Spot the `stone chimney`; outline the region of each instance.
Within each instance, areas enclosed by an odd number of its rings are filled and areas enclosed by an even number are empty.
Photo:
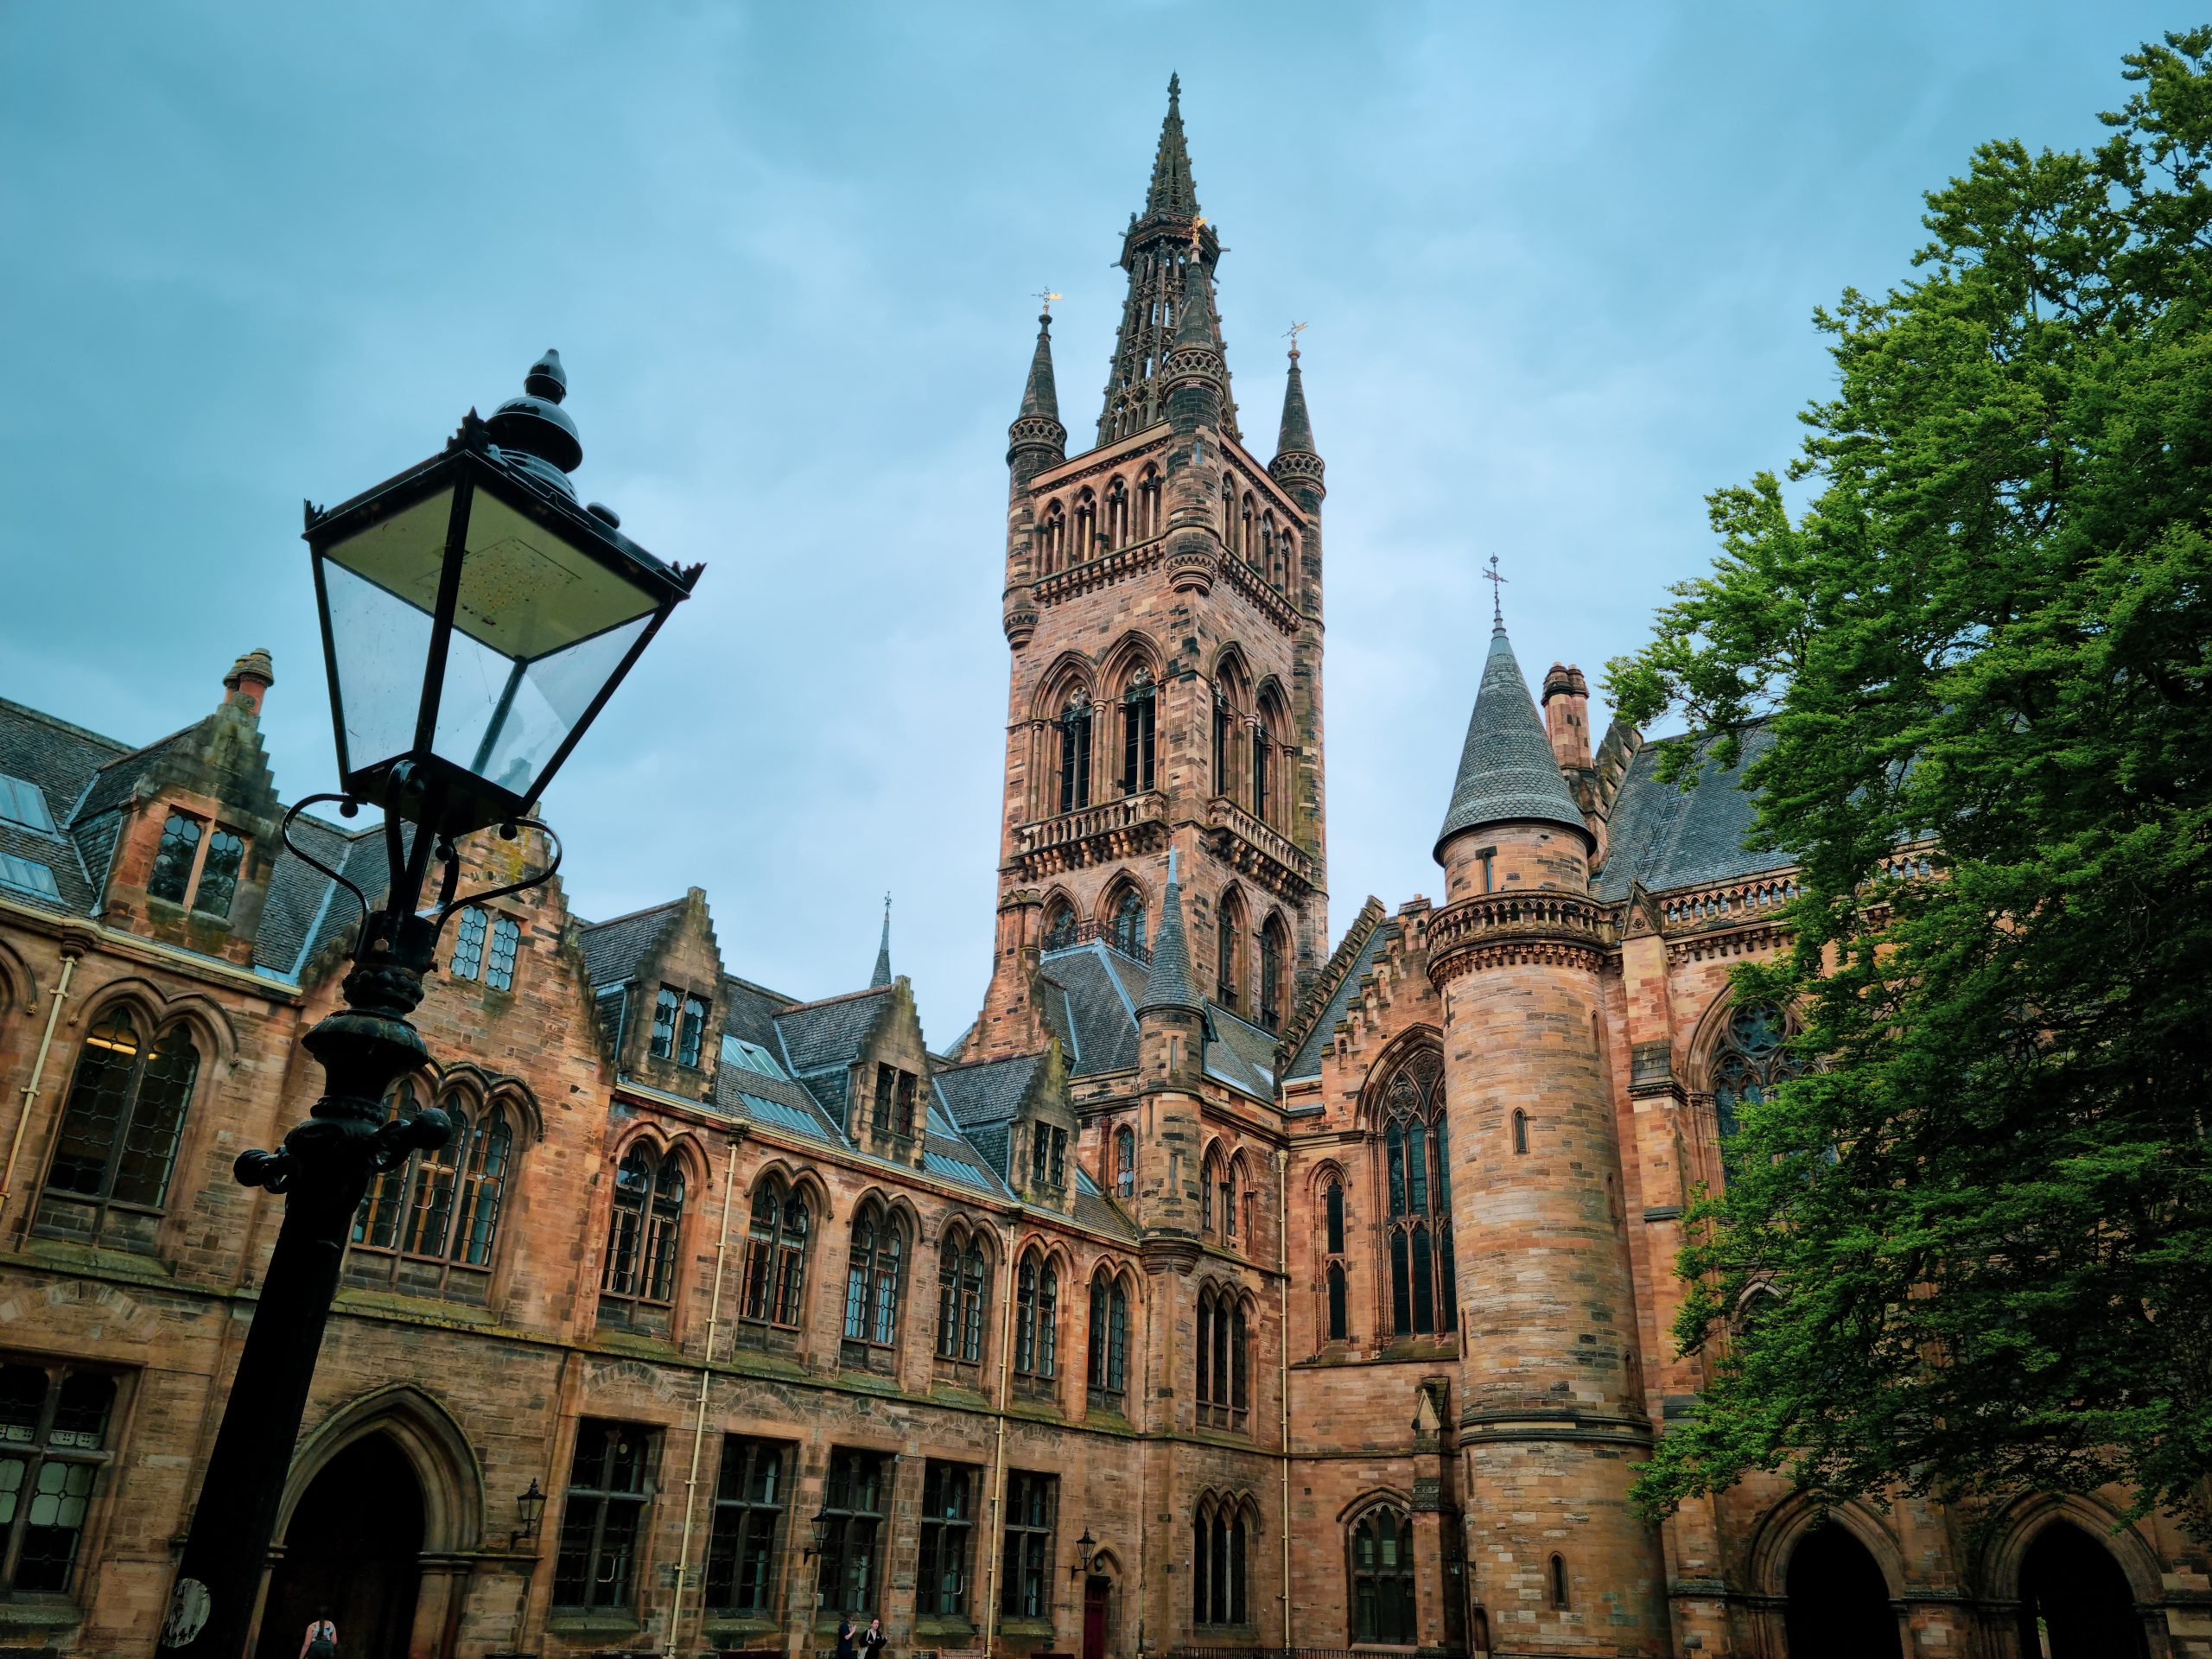
[[[257,648],[236,660],[223,682],[229,701],[244,705],[247,713],[257,718],[266,694],[274,680],[272,658],[265,648]]]
[[[1575,666],[1554,663],[1545,677],[1542,693],[1542,709],[1547,735],[1559,766],[1569,774],[1579,774],[1591,769],[1592,760],[1587,721],[1588,687],[1583,673]]]

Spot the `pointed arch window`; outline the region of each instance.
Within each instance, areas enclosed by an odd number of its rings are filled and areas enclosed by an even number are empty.
[[[1143,897],[1132,887],[1124,889],[1115,908],[1112,924],[1113,944],[1126,955],[1141,959],[1146,956],[1146,912]]]
[[[1233,888],[1220,900],[1216,936],[1217,957],[1217,1000],[1225,1007],[1241,1011],[1243,1006],[1241,994],[1246,966],[1244,934],[1248,924],[1243,900]]]
[[[763,1182],[755,1192],[748,1235],[741,1319],[757,1326],[796,1330],[801,1324],[807,1251],[812,1216],[803,1195],[772,1179]]]
[[[1128,1302],[1128,1293],[1120,1277],[1103,1272],[1092,1281],[1090,1302],[1088,1368],[1089,1402],[1093,1408],[1122,1411],[1126,1388]]]
[[[1231,1290],[1210,1285],[1201,1290],[1198,1300],[1194,1382],[1199,1426],[1242,1433],[1248,1426],[1250,1363],[1247,1312],[1243,1300]]]
[[[1120,785],[1124,795],[1149,791],[1154,787],[1155,765],[1156,690],[1149,671],[1140,669],[1122,698],[1122,750]]]
[[[1193,1624],[1202,1626],[1240,1627],[1250,1623],[1248,1573],[1250,1525],[1245,1504],[1236,1498],[1203,1498],[1194,1512],[1192,1528]]]
[[[1282,1021],[1284,983],[1284,963],[1287,949],[1287,934],[1279,916],[1270,916],[1261,936],[1259,1002],[1257,1011],[1260,1023],[1268,1031],[1279,1031]]]
[[[1065,813],[1090,805],[1092,725],[1090,704],[1079,689],[1071,694],[1058,719],[1059,762],[1058,811]]]
[[[1073,517],[1074,538],[1069,558],[1070,564],[1080,563],[1095,557],[1099,550],[1096,545],[1098,536],[1096,501],[1092,491],[1086,486],[1078,494]]]
[[[1038,526],[1037,537],[1040,575],[1047,576],[1056,574],[1062,567],[1065,556],[1066,523],[1062,503],[1055,499],[1047,504]]]
[[[1353,1525],[1350,1543],[1353,1643],[1411,1646],[1418,1641],[1412,1529],[1408,1516],[1395,1508],[1385,1506],[1370,1510]]]
[[[1775,1085],[1802,1072],[1802,1059],[1789,1045],[1789,1028],[1784,1010],[1770,1001],[1741,1005],[1731,1010],[1713,1065],[1714,1111],[1719,1138],[1725,1143],[1735,1135],[1739,1108],[1760,1103]]]
[[[982,1363],[988,1296],[987,1264],[981,1244],[974,1236],[957,1232],[947,1236],[940,1248],[939,1283],[940,1297],[937,1351],[938,1358],[971,1365]]]
[[[1247,493],[1243,500],[1236,549],[1249,563],[1256,563],[1258,550],[1255,533],[1255,505],[1254,497]]]
[[[1057,1376],[1058,1273],[1053,1263],[1033,1249],[1023,1256],[1017,1272],[1017,1296],[1015,1313],[1015,1344],[1012,1364],[1016,1374],[1035,1384],[1050,1383]]]
[[[164,1208],[200,1058],[188,1027],[178,1023],[145,1044],[127,1013],[118,1008],[99,1020],[83,1040],[44,1185],[41,1215],[48,1225],[103,1239],[111,1233],[126,1248],[151,1247],[150,1226],[125,1220],[124,1212],[156,1215]]]
[[[1407,1058],[1382,1090],[1382,1141],[1389,1211],[1389,1255],[1394,1336],[1402,1337],[1453,1332],[1458,1321],[1449,1184],[1448,1125],[1445,1120],[1441,1059],[1436,1051],[1423,1049]]]
[[[1065,900],[1056,900],[1047,912],[1042,939],[1043,950],[1052,951],[1067,948],[1077,943],[1077,922],[1072,906]]]
[[[1212,709],[1211,771],[1216,794],[1225,797],[1232,796],[1233,791],[1230,776],[1230,762],[1232,712],[1225,697],[1217,693]]]
[[[671,1154],[662,1157],[641,1144],[627,1152],[617,1167],[601,1289],[604,1313],[607,1301],[666,1305],[672,1301],[685,1192],[681,1160]]]
[[[874,1369],[887,1364],[887,1354],[851,1352],[855,1346],[871,1351],[888,1350],[894,1345],[904,1262],[903,1227],[897,1218],[870,1199],[855,1217],[849,1249],[844,1332],[848,1359]]]
[[[1135,1152],[1134,1132],[1125,1124],[1116,1129],[1113,1137],[1114,1156],[1114,1183],[1116,1196],[1126,1201],[1133,1197],[1135,1181]]]
[[[444,1147],[416,1154],[375,1179],[355,1215],[346,1274],[356,1284],[387,1284],[413,1294],[439,1294],[480,1304],[489,1299],[489,1275],[514,1152],[514,1133],[505,1109],[495,1101],[477,1106],[466,1096],[449,1095],[441,1103],[454,1128]],[[404,1080],[386,1099],[392,1118],[411,1119],[422,1107],[418,1085]]]
[[[1161,484],[1160,474],[1155,467],[1148,465],[1140,478],[1138,487],[1138,502],[1139,540],[1149,540],[1160,533],[1162,516],[1160,512]]]
[[[1345,1254],[1345,1194],[1342,1180],[1332,1178],[1324,1190],[1324,1278],[1325,1341],[1340,1342],[1348,1340],[1348,1303],[1349,1265]]]

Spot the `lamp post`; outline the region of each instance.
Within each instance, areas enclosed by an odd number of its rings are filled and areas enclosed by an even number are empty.
[[[544,788],[669,613],[690,593],[702,567],[670,568],[623,536],[611,511],[580,505],[567,475],[582,459],[557,353],[548,352],[488,422],[470,412],[442,453],[334,508],[306,511],[342,788],[296,804],[335,801],[349,817],[365,803],[383,809],[388,885],[379,899],[293,844],[293,852],[350,890],[364,912],[344,1003],[302,1039],[326,1073],[326,1091],[276,1152],[244,1152],[234,1166],[238,1180],[283,1195],[285,1211],[205,1474],[159,1640],[161,1652],[199,1659],[237,1659],[243,1653],[352,1223],[372,1176],[447,1140],[450,1122],[434,1108],[387,1122],[387,1090],[429,1057],[408,1016],[420,1001],[443,923],[463,905],[542,883],[559,861],[509,887],[460,896],[456,838],[495,825],[512,838]],[[434,856],[441,864],[435,900],[423,908]]]

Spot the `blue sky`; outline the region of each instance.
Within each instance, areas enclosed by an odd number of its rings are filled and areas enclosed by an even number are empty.
[[[704,886],[731,969],[803,996],[864,983],[884,890],[895,891],[894,961],[914,978],[930,1040],[949,1043],[974,1015],[988,967],[1007,654],[1000,630],[1006,425],[1016,406],[1040,287],[1053,287],[1062,413],[1078,441],[1095,419],[1121,295],[1117,234],[1142,197],[1170,70],[1179,71],[1199,197],[1228,245],[1218,296],[1246,429],[1270,447],[1287,323],[1301,319],[1313,419],[1328,466],[1326,719],[1332,918],[1439,887],[1429,855],[1487,639],[1482,560],[1498,553],[1522,666],[1603,661],[1640,643],[1667,587],[1710,559],[1703,495],[1788,459],[1831,370],[1808,316],[1844,287],[1896,283],[1921,238],[1920,198],[1993,137],[2074,148],[2123,99],[2120,54],[2190,16],[2133,4],[627,4],[0,6],[0,692],[129,741],[149,741],[212,708],[232,657],[265,645],[278,665],[264,724],[281,789],[329,788],[333,761],[298,502],[341,499],[433,451],[471,404],[488,411],[548,344],[563,351],[587,456],[577,482],[656,553],[709,570],[550,794],[577,912],[598,918]]]

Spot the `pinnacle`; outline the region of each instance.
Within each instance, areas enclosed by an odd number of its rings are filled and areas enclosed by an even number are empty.
[[[1298,347],[1294,343],[1289,352],[1289,363],[1277,446],[1277,455],[1317,454],[1303,389]]]
[[[1179,108],[1179,75],[1171,74],[1168,108],[1163,122],[1143,217],[1167,216],[1192,217],[1199,212]]]
[[[1196,1009],[1198,1005],[1190,986],[1188,950],[1174,855],[1171,852],[1168,878],[1162,909],[1162,918],[1146,986],[1137,1011],[1140,1016],[1149,1008]]]
[[[887,893],[880,947],[870,982],[870,988],[887,987],[892,983],[889,931],[891,896]]]
[[[1058,421],[1056,389],[1051,347],[1049,312],[1039,315],[1039,330],[1019,413],[1021,417],[1037,416]]]

